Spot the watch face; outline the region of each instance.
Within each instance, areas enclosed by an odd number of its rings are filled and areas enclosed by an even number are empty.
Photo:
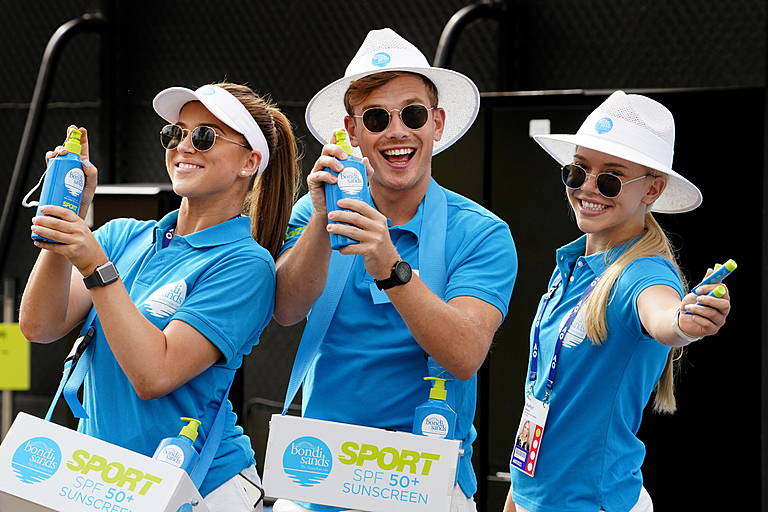
[[[394,268],[394,272],[400,282],[405,283],[409,282],[411,278],[412,271],[410,266],[406,261],[401,261],[396,264]]]
[[[109,283],[115,280],[119,277],[116,267],[112,264],[107,264],[96,269],[102,282],[105,283]]]

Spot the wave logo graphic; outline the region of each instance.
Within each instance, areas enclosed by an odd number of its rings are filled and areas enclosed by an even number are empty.
[[[164,318],[174,314],[181,306],[185,300],[187,292],[187,286],[185,280],[180,280],[163,286],[159,288],[146,299],[143,306],[151,315],[157,318]]]
[[[391,62],[391,58],[389,54],[385,52],[378,52],[373,56],[372,61],[372,65],[379,67],[383,67]]]
[[[176,511],[177,512],[192,512],[193,510],[199,503],[197,500],[195,500],[188,503],[184,504],[179,507]]]
[[[328,446],[321,440],[314,437],[306,436],[294,440],[286,447],[283,457],[283,469],[290,479],[302,487],[312,487],[324,481],[331,472],[332,464],[332,454]]]
[[[82,170],[78,168],[73,168],[64,176],[64,186],[71,195],[76,196],[81,195],[85,184],[85,176]]]
[[[353,167],[345,167],[337,177],[338,179],[338,187],[344,192],[349,195],[354,195],[360,193],[363,187],[363,178],[361,172],[357,169]]]
[[[62,461],[62,453],[57,443],[51,439],[44,437],[35,437],[24,442],[16,449],[11,462],[11,466],[18,479],[22,482],[28,484],[35,484],[48,479],[56,473]]]
[[[567,331],[563,340],[563,348],[574,348],[581,344],[586,337],[586,329],[584,321],[583,309],[581,309]],[[566,321],[570,314],[568,312],[564,317],[560,324],[560,329],[561,331]]]
[[[607,117],[605,117],[598,120],[595,125],[595,129],[598,134],[603,134],[609,132],[613,127],[613,123],[611,119]]]

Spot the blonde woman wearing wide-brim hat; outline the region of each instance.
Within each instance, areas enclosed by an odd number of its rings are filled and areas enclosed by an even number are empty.
[[[512,483],[505,511],[558,512],[644,512],[653,510],[652,502],[642,483],[641,465],[646,450],[636,436],[643,410],[655,388],[655,410],[670,413],[676,409],[673,391],[673,364],[680,347],[717,332],[724,323],[731,307],[728,293],[720,298],[685,293],[684,281],[668,239],[650,212],[677,213],[693,210],[702,202],[698,188],[672,169],[674,122],[671,112],[651,98],[616,91],[589,116],[575,135],[538,135],[535,140],[564,167],[561,171],[567,197],[583,236],[559,249],[548,293],[541,299],[532,331],[529,370],[525,383],[526,405],[522,420],[536,423],[530,451],[515,449],[510,460]],[[714,285],[699,288],[699,294],[707,294]]]

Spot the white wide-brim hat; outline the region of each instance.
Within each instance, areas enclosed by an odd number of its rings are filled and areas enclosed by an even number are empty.
[[[249,111],[234,95],[219,86],[209,84],[194,90],[182,87],[170,87],[158,93],[153,100],[153,107],[157,114],[170,123],[177,123],[183,106],[192,101],[199,101],[218,119],[231,128],[245,137],[251,148],[258,151],[261,155],[261,159],[258,171],[260,174],[268,166],[270,156],[269,147],[262,131]]]
[[[334,131],[343,128],[343,120],[347,114],[344,104],[344,97],[348,88],[353,81],[372,74],[391,71],[405,71],[419,74],[424,76],[434,83],[438,92],[438,106],[446,111],[446,120],[441,140],[434,142],[432,155],[436,154],[445,149],[455,142],[467,131],[474,121],[479,110],[480,100],[479,92],[474,82],[463,74],[443,68],[431,67],[426,58],[416,47],[389,28],[369,32],[357,53],[346,69],[344,77],[335,81],[321,90],[309,101],[305,115],[306,123],[310,131],[317,140],[324,144],[328,143]],[[355,153],[359,154],[359,148],[354,148]]]
[[[651,211],[662,213],[681,213],[693,210],[702,203],[702,194],[694,184],[672,169],[675,133],[674,119],[670,111],[660,103],[645,96],[616,91],[612,94],[588,116],[575,135],[566,134],[538,135],[533,137],[561,166],[572,162],[576,147],[585,147],[645,166],[663,173],[667,176],[667,184],[661,195],[652,205]]]

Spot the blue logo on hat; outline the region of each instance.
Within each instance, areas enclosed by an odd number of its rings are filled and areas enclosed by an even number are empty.
[[[212,86],[206,86],[200,90],[200,94],[203,95],[207,96],[214,95],[216,92],[216,88]]]
[[[613,126],[613,123],[611,119],[607,117],[599,119],[595,125],[595,129],[597,133],[602,134],[607,132],[611,130]]]
[[[391,59],[390,55],[385,52],[378,52],[373,56],[372,61],[372,65],[379,67],[383,67],[390,63]]]
[[[18,479],[23,483],[34,484],[46,480],[55,474],[61,464],[62,456],[61,451],[57,443],[51,439],[44,437],[34,437],[21,444],[14,453],[11,463],[12,468]]]
[[[329,448],[322,440],[309,436],[294,439],[286,448],[283,457],[283,468],[288,477],[301,487],[312,487],[326,479],[330,473],[332,466],[332,454]]]

